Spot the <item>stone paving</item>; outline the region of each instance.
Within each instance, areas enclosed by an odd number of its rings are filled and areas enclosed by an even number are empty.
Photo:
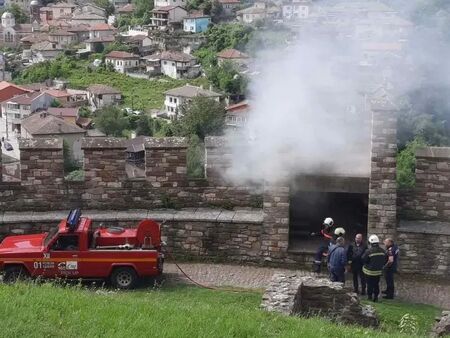
[[[198,263],[179,263],[179,265],[187,275],[199,283],[209,286],[227,286],[243,288],[265,289],[269,284],[274,273],[295,274],[302,276],[314,276],[315,274],[307,271],[265,267],[224,264]],[[177,268],[174,263],[165,263],[164,268],[164,272],[169,280],[188,281]]]
[[[303,270],[297,270],[278,268],[243,265],[203,263],[178,263],[184,272],[194,280],[199,283],[207,286],[230,287],[260,289],[266,289],[269,285],[271,279],[274,273],[295,274],[302,276],[317,276],[317,274]],[[428,281],[407,279],[398,275],[397,274],[396,287],[399,299],[412,302],[432,304],[445,309],[450,309],[450,283],[446,282],[441,283]],[[164,267],[165,278],[169,281],[183,282],[190,283],[182,274],[173,263],[167,262]],[[346,287],[352,287],[351,274],[346,276]],[[385,287],[383,277],[380,286],[382,291]],[[327,277],[324,273],[320,277]]]

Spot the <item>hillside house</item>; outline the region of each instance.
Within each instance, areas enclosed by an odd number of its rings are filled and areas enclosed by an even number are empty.
[[[57,20],[61,18],[66,19],[71,17],[76,7],[76,5],[72,3],[58,2],[60,3],[49,3],[46,7],[42,7],[40,10],[41,21],[43,22]]]
[[[103,16],[92,13],[82,13],[78,14],[74,14],[70,20],[71,25],[78,25],[83,24],[92,25],[104,23],[106,22],[106,18]]]
[[[182,6],[182,7],[186,6],[187,2],[187,0],[155,0],[154,3],[155,8],[157,7],[176,6]]]
[[[227,127],[232,128],[240,128],[246,125],[249,117],[250,106],[248,101],[243,101],[226,107],[226,117],[225,122]]]
[[[120,91],[112,87],[105,85],[99,84],[95,84],[87,87],[88,95],[88,99],[90,104],[96,109],[106,106],[110,105],[114,105],[120,103],[122,99],[122,96]]]
[[[1,130],[8,130],[10,138],[17,138],[21,133],[22,120],[34,112],[39,109],[46,109],[50,106],[53,99],[52,97],[45,93],[37,92],[28,93],[13,97],[1,103],[2,109],[2,116],[1,120],[2,126]]]
[[[106,23],[102,23],[98,24],[95,24],[89,27],[89,37],[90,39],[95,38],[107,36],[112,36],[117,32],[116,28]]]
[[[103,36],[99,37],[96,37],[87,39],[85,42],[86,47],[86,51],[91,52],[100,52],[104,50],[107,46],[111,44],[115,41],[115,37],[113,36]]]
[[[57,43],[62,47],[78,43],[77,34],[68,31],[64,29],[60,29],[52,32],[48,33],[49,41]]]
[[[54,42],[48,41],[44,41],[42,42],[36,43],[31,46],[30,50],[31,55],[30,59],[31,63],[37,63],[48,60],[53,60],[57,56],[65,50],[58,44]]]
[[[12,98],[12,97],[24,94],[29,93],[32,91],[28,89],[5,81],[1,81],[0,84],[0,102],[3,102]],[[2,117],[1,110],[0,111],[0,118]]]
[[[220,66],[223,62],[227,61],[232,62],[241,67],[244,66],[248,65],[251,59],[250,56],[238,50],[234,49],[225,49],[217,54],[218,63]]]
[[[237,8],[240,6],[240,0],[219,0],[219,2],[222,6],[225,16],[235,16]]]
[[[81,145],[82,138],[86,135],[86,131],[75,124],[70,123],[61,118],[54,116],[44,111],[42,112],[37,112],[29,116],[22,121],[21,137],[25,139],[45,138],[49,138],[47,137],[62,139],[68,146],[73,159],[78,160],[82,160],[83,156]]]
[[[47,109],[47,113],[54,116],[62,119],[67,122],[75,125],[76,124],[79,117],[79,109],[78,107],[74,108],[68,108],[60,107],[56,108],[54,107],[50,107]]]
[[[70,32],[75,33],[77,36],[77,40],[80,42],[82,42],[88,39],[89,37],[89,33],[92,27],[86,24],[81,24],[79,25],[72,25],[66,28],[67,31]]]
[[[200,66],[196,62],[196,58],[188,54],[183,53],[175,51],[166,51],[154,56],[160,58],[161,69],[161,73],[165,75],[175,79],[188,78],[192,78],[197,77],[200,73]]]
[[[105,9],[98,6],[92,3],[86,3],[80,7],[76,8],[74,12],[75,15],[83,13],[95,14],[96,15],[101,16],[106,18],[106,13]]]
[[[164,7],[157,7],[152,10],[151,25],[158,29],[164,30],[172,26],[181,25],[183,18],[187,16],[187,11],[183,7],[179,6],[166,6]]]
[[[255,2],[252,6],[236,12],[238,20],[244,23],[251,24],[256,21],[265,20],[273,20],[277,19],[281,16],[281,12],[279,8],[275,6],[268,7],[265,2]]]
[[[165,99],[164,103],[165,111],[170,118],[174,118],[180,114],[180,109],[183,104],[188,103],[195,97],[202,96],[210,98],[219,102],[222,97],[222,95],[211,90],[207,90],[202,87],[198,87],[187,84],[187,85],[169,90],[165,92]]]
[[[44,91],[49,95],[55,100],[62,104],[63,107],[78,107],[83,105],[87,103],[87,92],[79,90],[70,89],[64,90],[52,89]]]
[[[138,68],[139,64],[140,56],[126,52],[120,51],[112,51],[105,56],[105,64],[112,64],[117,72],[124,73]]]
[[[291,0],[282,4],[282,16],[284,20],[306,19],[309,17],[310,11],[312,4],[311,0]]]
[[[211,17],[207,15],[199,14],[190,14],[190,15],[184,18],[183,21],[183,29],[185,32],[196,33],[201,33],[206,31],[211,22]]]
[[[142,55],[148,54],[155,49],[153,46],[152,40],[146,35],[144,34],[141,34],[137,35],[127,36],[125,39],[125,43],[129,46],[135,50],[140,51],[138,52]]]

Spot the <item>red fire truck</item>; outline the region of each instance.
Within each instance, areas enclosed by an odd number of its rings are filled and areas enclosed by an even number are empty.
[[[162,249],[160,226],[156,221],[146,219],[140,222],[136,228],[126,229],[118,227],[101,227],[95,230],[92,226],[92,219],[81,217],[81,211],[77,209],[71,211],[66,219],[61,221],[58,226],[47,233],[6,237],[0,244],[0,269],[3,273],[3,282],[13,282],[18,279],[31,277],[79,279],[98,279],[109,280],[114,287],[122,289],[133,289],[140,277],[155,277],[161,274],[163,270],[164,255]]]

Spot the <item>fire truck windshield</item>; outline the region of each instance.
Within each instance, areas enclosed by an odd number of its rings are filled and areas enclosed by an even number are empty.
[[[56,226],[52,228],[47,235],[44,241],[44,246],[46,247],[54,237],[57,234],[58,230],[58,226]]]

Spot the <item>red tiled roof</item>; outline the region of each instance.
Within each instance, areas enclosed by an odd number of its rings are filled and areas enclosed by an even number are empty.
[[[91,30],[94,31],[103,31],[114,30],[116,29],[112,26],[106,23],[99,23],[91,26]]]
[[[176,8],[179,7],[183,9],[185,9],[180,6],[165,6],[161,7],[157,7],[152,10],[152,12],[167,12]]]
[[[120,94],[122,93],[118,90],[112,87],[106,85],[98,84],[93,84],[88,87],[87,90],[93,94],[97,95],[102,94]]]
[[[68,97],[72,95],[67,92],[67,91],[62,90],[50,89],[51,90],[46,90],[45,93],[46,93],[53,97]]]
[[[13,97],[7,102],[10,102],[20,104],[31,104],[34,99],[42,94],[43,93],[37,92],[32,92],[34,93],[29,93]]]
[[[86,40],[85,43],[89,43],[104,42],[113,42],[115,41],[115,37],[111,35],[106,35],[108,36],[104,36],[96,37]]]
[[[250,110],[250,106],[248,101],[242,101],[240,102],[226,107],[226,111],[236,113],[247,112]]]
[[[230,59],[246,59],[250,57],[246,54],[239,51],[235,49],[226,49],[217,54],[217,55],[219,58]]]
[[[61,117],[77,117],[79,112],[79,108],[57,108],[51,107],[53,108],[48,108],[47,111],[50,114],[54,116]]]
[[[137,55],[122,51],[113,51],[104,56],[107,58],[126,59],[132,59],[139,58],[139,56]]]

